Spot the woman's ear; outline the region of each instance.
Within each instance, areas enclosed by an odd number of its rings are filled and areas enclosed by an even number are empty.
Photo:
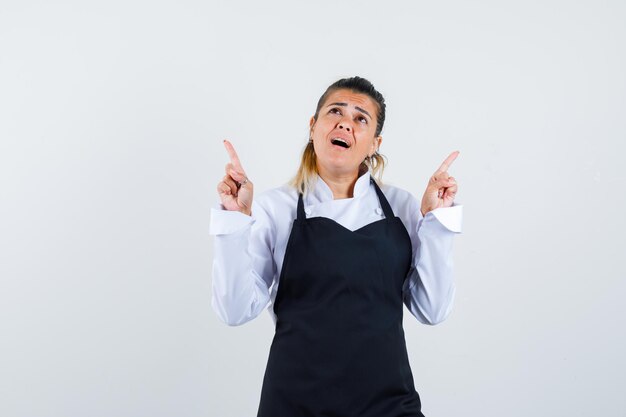
[[[310,125],[309,138],[309,142],[312,142],[313,128],[315,124],[316,118],[315,120],[315,116],[312,116],[310,120]]]
[[[378,136],[373,141],[370,153],[370,157],[374,155],[378,150],[382,141],[382,136]]]

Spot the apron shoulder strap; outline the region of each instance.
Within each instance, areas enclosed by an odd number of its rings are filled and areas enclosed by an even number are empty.
[[[379,187],[374,178],[371,178],[371,181],[374,185],[377,194],[379,198],[380,203],[386,218],[389,219],[393,219],[395,216],[388,201]]]
[[[303,198],[302,193],[298,193],[297,215],[297,220],[299,221],[303,221],[306,219],[306,215],[304,211],[304,209]]]

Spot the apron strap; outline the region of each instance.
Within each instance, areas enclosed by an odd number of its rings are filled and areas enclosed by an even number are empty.
[[[304,207],[302,193],[299,193],[299,195],[297,207],[297,220],[302,222],[306,219],[306,215],[304,211]]]
[[[374,178],[370,178],[372,183],[373,183],[377,194],[379,198],[380,203],[386,218],[389,219],[393,219],[395,216],[388,201],[379,187]]]

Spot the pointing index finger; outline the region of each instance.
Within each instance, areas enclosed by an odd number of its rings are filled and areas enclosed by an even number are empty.
[[[456,159],[460,152],[458,151],[454,151],[446,158],[439,168],[438,171],[443,171],[443,172],[447,171],[454,160]]]
[[[239,158],[233,146],[228,140],[224,140],[224,145],[229,155],[231,162],[238,169],[242,171],[243,171]]]

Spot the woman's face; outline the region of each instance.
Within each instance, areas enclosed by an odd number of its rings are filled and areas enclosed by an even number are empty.
[[[341,175],[353,175],[367,156],[372,155],[378,148],[382,140],[381,136],[375,137],[377,122],[377,103],[367,95],[343,89],[335,91],[330,94],[320,109],[317,120],[312,116],[310,123],[312,139],[319,169]]]

